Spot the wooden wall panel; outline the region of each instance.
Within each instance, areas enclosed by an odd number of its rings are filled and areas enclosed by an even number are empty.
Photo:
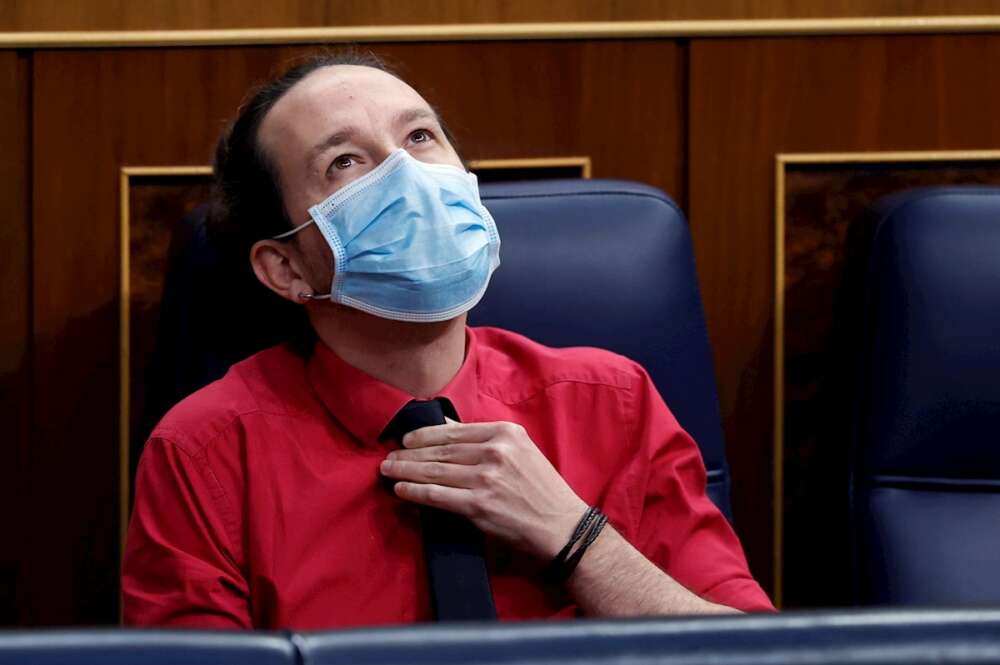
[[[251,83],[303,49],[251,48],[58,51],[35,53],[33,138],[35,387],[37,397],[31,455],[22,472],[32,480],[27,496],[33,528],[26,539],[23,616],[31,624],[108,623],[117,620],[118,532],[118,318],[119,256],[118,178],[120,166],[207,164],[215,138]],[[427,92],[459,135],[467,159],[590,155],[595,176],[645,180],[674,193],[683,190],[683,59],[676,43],[648,41],[379,45],[378,52],[405,65],[411,82]]]
[[[277,0],[253,3],[252,11],[244,0],[149,0],[137,3],[131,0],[0,0],[0,31],[97,30],[155,30],[427,24],[647,20],[749,19],[890,16],[966,15],[1000,13],[1000,4],[995,0],[745,0],[737,3],[729,0],[633,0],[629,2],[608,2],[604,0],[479,0],[321,0]]]
[[[0,422],[3,427],[0,448],[0,499],[6,527],[5,546],[0,549],[0,625],[14,623],[17,619],[16,603],[23,528],[23,512],[18,509],[24,477],[20,464],[27,450],[30,401],[30,314],[29,297],[30,293],[29,152],[29,126],[30,56],[10,51],[0,53],[0,193]]]
[[[754,572],[772,590],[772,488],[774,277],[774,156],[779,152],[1000,149],[1000,94],[990,88],[991,64],[1000,60],[1000,35],[943,36],[740,39],[383,44],[375,50],[405,65],[404,72],[448,118],[469,159],[589,155],[595,176],[645,180],[670,192],[689,210],[712,343],[733,477],[736,521]],[[207,164],[215,137],[251,83],[305,49],[274,47],[35,51],[33,56],[0,50],[0,282],[4,321],[0,351],[0,416],[18,423],[15,445],[1,448],[0,499],[27,509],[13,513],[16,548],[0,553],[0,594],[17,585],[18,607],[0,607],[0,623],[53,624],[107,623],[117,620],[118,512],[118,174],[121,166]],[[122,3],[121,21],[142,21],[178,6],[162,1],[140,15]],[[221,2],[191,14],[180,12],[176,20],[222,20],[228,11]],[[732,3],[749,11],[807,11],[789,3]],[[425,4],[427,22],[444,22],[438,2]],[[306,22],[313,20],[310,7],[281,3]],[[508,4],[503,20],[529,20]],[[416,22],[375,2],[370,9]],[[843,0],[853,10],[886,6]],[[0,22],[14,5],[0,0]],[[69,20],[82,11],[61,3]],[[339,4],[346,13],[363,5]]]
[[[774,243],[774,161],[776,153],[1000,148],[1000,91],[984,82],[992,80],[992,66],[1000,56],[1000,36],[945,36],[696,40],[691,43],[690,67],[689,209],[710,333],[715,350],[725,430],[734,478],[734,510],[754,571],[767,582],[772,551],[770,473],[773,425]]]

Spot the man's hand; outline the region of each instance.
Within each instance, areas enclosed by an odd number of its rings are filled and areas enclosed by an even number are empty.
[[[400,498],[467,516],[479,528],[545,560],[552,559],[565,544],[588,505],[577,496],[540,451],[522,426],[508,422],[474,423],[450,423],[422,428],[409,433],[402,440],[403,449],[391,452],[381,466],[382,475],[398,480],[394,490]]]
[[[401,498],[468,516],[483,531],[500,538],[547,561],[552,559],[568,540],[587,507],[540,452],[522,426],[507,422],[481,423],[451,423],[422,428],[407,434],[402,441],[404,449],[391,452],[381,466],[382,475],[399,480],[394,489]],[[571,593],[586,613],[599,616],[624,616],[670,614],[730,613],[733,609],[701,599],[658,568],[608,525],[590,548],[567,583]]]

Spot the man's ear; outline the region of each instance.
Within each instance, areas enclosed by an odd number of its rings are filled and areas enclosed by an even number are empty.
[[[250,261],[258,280],[274,292],[286,299],[298,303],[306,303],[313,294],[313,289],[305,279],[302,270],[301,258],[291,243],[267,239],[256,242],[250,249]]]

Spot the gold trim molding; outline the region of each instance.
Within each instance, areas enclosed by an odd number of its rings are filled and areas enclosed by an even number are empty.
[[[145,176],[149,177],[186,176],[208,176],[212,175],[212,167],[207,165],[200,165],[198,166],[138,166],[122,167],[120,172],[123,177],[141,177]]]
[[[962,151],[905,151],[806,153],[780,153],[775,155],[775,201],[774,223],[775,233],[774,296],[775,300],[774,353],[774,411],[773,468],[774,476],[773,500],[774,504],[773,528],[775,604],[781,608],[783,597],[783,548],[784,532],[783,517],[784,495],[784,327],[785,304],[784,296],[785,240],[786,221],[785,217],[786,175],[788,166],[803,165],[896,164],[942,162],[1000,161],[1000,150],[966,150]]]
[[[120,212],[119,240],[120,244],[119,337],[119,517],[120,528],[119,537],[120,552],[123,556],[129,516],[130,432],[130,296],[130,178],[146,176],[209,176],[212,172],[211,166],[155,166],[147,167],[138,166],[134,167],[122,167],[119,174]]]
[[[483,169],[488,170],[547,168],[561,168],[579,167],[582,179],[590,179],[592,175],[592,164],[590,156],[581,156],[579,157],[556,157],[470,160],[468,164],[471,170]]]
[[[1000,32],[1000,16],[986,15],[962,16],[922,16],[843,18],[634,21],[502,23],[246,29],[28,32],[0,32],[0,48],[81,48],[296,44],[312,44],[360,42],[478,41],[505,40],[688,38],[705,37],[951,33]]]

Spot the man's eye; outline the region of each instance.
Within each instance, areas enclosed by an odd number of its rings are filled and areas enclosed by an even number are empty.
[[[430,141],[433,137],[431,133],[427,130],[423,129],[418,129],[411,133],[410,140],[415,143],[422,143]]]
[[[337,169],[342,170],[348,168],[354,164],[354,158],[349,155],[341,155],[334,159],[331,165]]]

